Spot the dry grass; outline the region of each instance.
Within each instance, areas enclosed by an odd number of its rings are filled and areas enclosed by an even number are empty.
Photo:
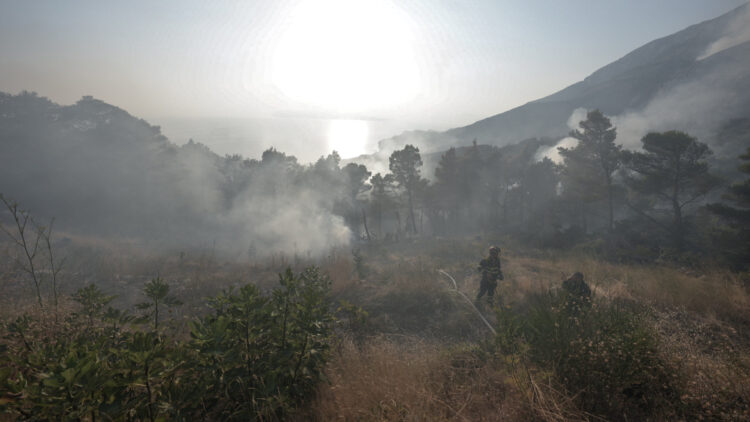
[[[503,266],[506,279],[499,286],[498,293],[506,303],[522,302],[527,294],[559,287],[563,279],[578,270],[583,273],[597,296],[608,299],[619,298],[630,299],[653,309],[654,323],[659,333],[661,354],[684,372],[684,395],[676,406],[697,419],[750,420],[750,341],[747,335],[750,318],[750,296],[741,275],[721,269],[701,272],[666,266],[627,265],[600,261],[594,258],[566,252],[515,251],[506,248],[503,253]],[[440,395],[444,390],[439,380],[450,379],[452,368],[444,353],[451,345],[425,344],[407,347],[382,340],[359,350],[352,347],[335,356],[329,370],[332,384],[322,390],[313,408],[318,420],[464,420],[490,420],[500,413],[507,420],[577,420],[594,418],[578,411],[569,398],[546,382],[544,376],[519,376],[507,368],[503,371],[484,369],[469,382],[452,379],[453,391],[462,391],[450,400]],[[478,289],[479,279],[475,267],[484,249],[477,241],[433,246],[439,253],[413,246],[394,255],[365,256],[375,273],[368,281],[352,287],[358,291],[368,290],[367,295],[402,294],[412,291],[428,292],[448,288],[435,269],[444,268],[454,275],[462,291],[472,298]],[[495,398],[468,397],[473,387],[494,391]],[[503,387],[492,390],[493,381]],[[505,402],[513,396],[513,406]]]
[[[750,293],[748,289],[747,274],[738,274],[723,268],[687,269],[666,265],[643,265],[610,263],[579,252],[526,249],[514,245],[510,242],[496,241],[503,249],[501,259],[506,280],[499,285],[500,293],[510,300],[520,300],[528,293],[544,291],[560,286],[562,281],[575,272],[582,272],[596,294],[610,298],[617,297],[635,300],[662,309],[679,308],[705,316],[712,315],[722,319],[748,320],[750,316]],[[479,286],[479,276],[475,266],[486,253],[486,247],[491,242],[472,239],[463,242],[447,241],[426,246],[422,252],[412,252],[422,255],[431,267],[447,269],[454,276],[466,294],[475,293]]]
[[[332,283],[332,293],[336,295],[342,292],[356,287],[361,284],[355,274],[354,265],[350,256],[341,251],[338,253],[332,253],[320,264],[322,272],[328,275]]]
[[[684,393],[681,399],[682,403],[689,411],[706,419],[727,420],[750,420],[750,353],[748,353],[748,339],[727,323],[709,317],[703,318],[680,311],[658,312],[656,319],[656,327],[660,335],[663,354],[678,363],[684,376]]]
[[[566,396],[553,386],[548,375],[534,374],[518,362],[512,363],[490,356],[473,346],[462,344],[452,346],[429,342],[413,337],[379,337],[359,346],[349,340],[341,343],[327,369],[328,383],[322,386],[314,402],[299,416],[298,420],[339,421],[522,421],[535,420],[552,422],[594,420],[599,419],[575,408],[573,398]]]
[[[608,297],[618,297],[631,299],[663,309],[680,308],[703,315],[714,315],[722,318],[743,319],[750,315],[750,295],[742,282],[741,275],[722,269],[718,269],[702,273],[664,266],[650,266],[615,264],[601,261],[590,257],[561,254],[557,257],[542,259],[517,256],[508,260],[507,272],[522,292],[543,289],[559,283],[563,278],[577,271],[582,272],[596,294]]]
[[[318,396],[304,417],[322,421],[340,420],[345,421],[480,421],[527,420],[528,416],[524,398],[509,381],[507,374],[478,359],[469,352],[446,353],[444,346],[428,343],[412,338],[402,338],[395,340],[380,338],[360,347],[349,341],[342,342],[326,373],[331,383],[321,388]]]
[[[560,286],[562,281],[576,271],[582,272],[595,294],[603,297],[631,299],[662,310],[681,309],[706,317],[714,317],[750,326],[750,293],[747,288],[746,274],[739,274],[720,268],[699,271],[659,265],[641,265],[610,263],[579,253],[513,249],[509,247],[503,249],[502,260],[505,280],[498,285],[498,294],[507,303],[522,301],[528,293],[536,293]],[[376,285],[381,293],[384,285],[395,292],[411,287],[427,290],[448,288],[446,281],[437,273],[436,269],[445,269],[455,277],[461,291],[472,298],[479,288],[479,275],[475,267],[485,252],[486,242],[471,239],[461,242],[444,240],[425,245],[400,246],[398,255],[378,254],[365,255],[368,263],[375,272],[364,286]]]
[[[362,281],[355,273],[350,249],[332,251],[326,256],[312,261],[278,256],[267,262],[224,263],[209,255],[123,256],[102,248],[80,266],[90,265],[91,274],[76,282],[98,281],[106,292],[125,295],[139,292],[144,280],[158,273],[164,275],[186,304],[180,312],[191,313],[200,309],[188,309],[188,303],[197,303],[227,286],[252,282],[264,288],[276,285],[277,275],[288,264],[297,271],[307,264],[316,264],[332,279],[333,295],[387,314],[370,316],[386,320],[411,316],[408,304],[415,303],[427,322],[411,331],[422,337],[376,337],[361,345],[347,340],[338,344],[326,372],[331,383],[322,386],[315,401],[300,418],[304,420],[381,420],[418,421],[465,420],[478,421],[534,419],[554,421],[592,419],[576,410],[571,400],[548,382],[548,377],[488,359],[479,359],[476,354],[456,347],[457,338],[467,342],[488,337],[487,331],[464,304],[443,301],[450,287],[436,269],[446,269],[457,279],[459,289],[471,298],[480,286],[476,265],[484,254],[488,241],[474,239],[462,241],[433,241],[429,244],[403,244],[362,250],[370,272]],[[667,359],[678,364],[685,376],[682,403],[688,413],[709,419],[750,420],[750,295],[740,275],[722,269],[700,272],[671,267],[616,264],[575,253],[530,251],[504,247],[502,258],[505,281],[500,283],[498,294],[507,303],[522,302],[526,295],[558,287],[564,278],[580,270],[598,297],[630,299],[654,308],[654,320],[661,339],[661,351]],[[0,300],[4,317],[21,314],[34,306],[32,301],[18,301],[17,297],[27,297],[25,281],[4,270],[9,295]],[[426,341],[424,327],[460,333],[447,342]],[[391,310],[383,300],[393,298],[401,300]],[[433,314],[446,322],[436,325]],[[399,326],[383,324],[378,328]]]

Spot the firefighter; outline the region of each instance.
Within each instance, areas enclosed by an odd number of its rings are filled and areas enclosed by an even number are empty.
[[[479,301],[486,292],[488,298],[488,302],[492,303],[495,290],[497,286],[497,280],[503,280],[504,278],[502,273],[500,260],[499,256],[501,251],[499,247],[493,246],[489,248],[489,256],[480,261],[478,269],[481,273],[481,279],[480,288],[476,300]]]
[[[583,274],[579,272],[575,272],[574,274],[562,283],[562,289],[567,293],[566,305],[571,312],[577,313],[591,306],[591,290],[588,284],[585,282]]]

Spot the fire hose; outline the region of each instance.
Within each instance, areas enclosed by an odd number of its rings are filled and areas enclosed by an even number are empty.
[[[439,268],[438,272],[448,278],[452,282],[453,288],[452,290],[458,293],[462,297],[463,297],[487,327],[493,334],[493,335],[497,335],[496,331],[484,316],[481,312],[467,296],[463,292],[459,290],[456,282],[454,278],[450,274],[443,270]]]

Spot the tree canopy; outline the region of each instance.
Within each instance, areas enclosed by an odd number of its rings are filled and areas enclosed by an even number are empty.
[[[712,153],[708,146],[687,134],[679,131],[669,131],[661,133],[649,133],[641,139],[643,152],[629,151],[623,153],[623,159],[630,173],[627,179],[630,187],[640,194],[655,197],[657,201],[666,202],[671,209],[672,219],[670,230],[677,248],[683,248],[684,221],[683,212],[685,207],[696,202],[718,186],[719,180],[709,172],[706,160]]]
[[[614,190],[613,173],[619,168],[621,160],[620,156],[621,146],[615,144],[616,134],[616,128],[612,126],[611,121],[598,110],[594,110],[587,113],[587,118],[579,123],[580,129],[573,130],[569,135],[578,140],[578,144],[572,148],[559,148],[559,153],[563,157],[565,166],[563,173],[566,192],[578,201],[589,203],[606,197],[608,205],[608,227],[611,232],[614,225]]]

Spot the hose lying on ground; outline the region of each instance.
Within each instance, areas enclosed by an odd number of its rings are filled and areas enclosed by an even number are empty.
[[[453,286],[453,290],[463,297],[466,301],[481,319],[490,331],[495,335],[497,335],[496,331],[479,310],[469,298],[462,292],[458,289],[457,284],[454,278],[448,273],[441,269],[437,271],[447,277],[452,282]]]

